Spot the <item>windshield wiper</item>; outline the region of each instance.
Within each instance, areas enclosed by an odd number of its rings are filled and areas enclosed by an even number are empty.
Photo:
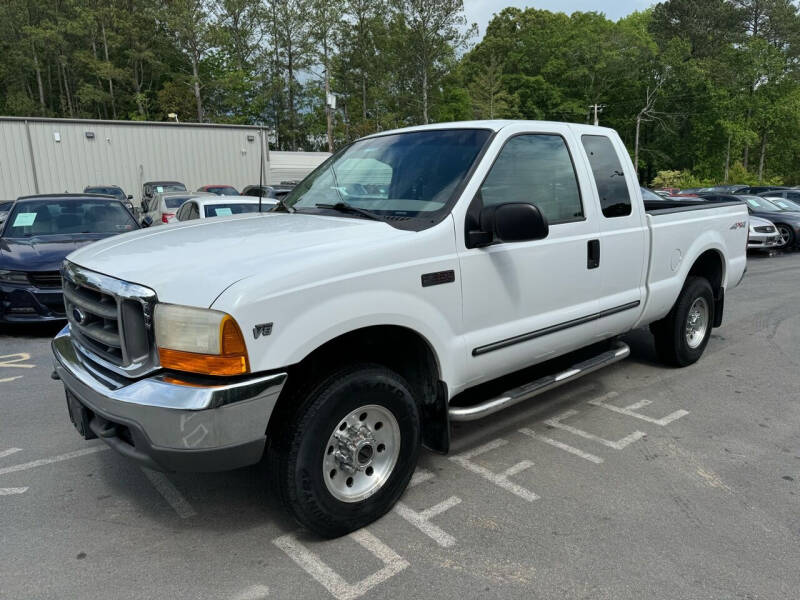
[[[338,202],[334,204],[319,203],[315,204],[315,207],[329,209],[344,213],[357,214],[364,216],[370,219],[385,222],[385,220],[382,216],[363,208],[356,207],[344,202]]]
[[[277,202],[277,205],[284,209],[287,213],[291,213],[296,212],[296,209],[286,204],[283,198],[276,198]]]

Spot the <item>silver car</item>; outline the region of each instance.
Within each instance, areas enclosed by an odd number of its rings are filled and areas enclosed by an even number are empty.
[[[769,220],[753,216],[749,218],[749,229],[747,246],[748,250],[770,250],[777,249],[781,243],[781,239],[780,234],[774,224]]]
[[[157,193],[151,198],[143,198],[141,210],[141,221],[144,223],[145,218],[150,217],[152,226],[177,222],[175,215],[182,204],[188,200],[203,196],[215,196],[207,192],[199,192],[174,191]]]

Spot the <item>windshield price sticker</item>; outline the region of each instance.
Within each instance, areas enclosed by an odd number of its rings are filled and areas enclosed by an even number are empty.
[[[156,186],[156,189],[157,193],[163,193],[164,189],[162,186]]]
[[[13,227],[25,227],[33,225],[36,219],[37,213],[19,213],[16,217],[14,222]]]
[[[215,211],[216,216],[228,216],[232,215],[232,211],[231,208],[216,208]]]

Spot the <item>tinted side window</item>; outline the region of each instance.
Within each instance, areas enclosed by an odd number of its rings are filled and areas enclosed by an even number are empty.
[[[582,142],[588,156],[597,188],[603,214],[607,218],[627,216],[631,214],[631,201],[623,169],[611,140],[605,136],[595,135],[583,135]]]
[[[484,206],[506,203],[526,203],[535,204],[551,225],[583,218],[583,212],[579,188],[571,158],[564,139],[557,135],[525,134],[511,138],[504,146],[483,183],[479,192]]]

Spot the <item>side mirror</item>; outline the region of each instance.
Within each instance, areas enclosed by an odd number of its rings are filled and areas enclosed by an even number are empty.
[[[142,221],[142,227],[150,227],[153,223],[153,218],[148,215],[147,217],[146,215]]]
[[[128,200],[133,200],[133,196],[132,194],[128,194],[127,197]]]
[[[549,234],[549,227],[546,219],[536,205],[525,203],[508,203],[486,207],[480,211],[480,230],[467,232],[467,246],[471,248],[488,246],[497,241],[506,242],[532,241],[546,238]]]

